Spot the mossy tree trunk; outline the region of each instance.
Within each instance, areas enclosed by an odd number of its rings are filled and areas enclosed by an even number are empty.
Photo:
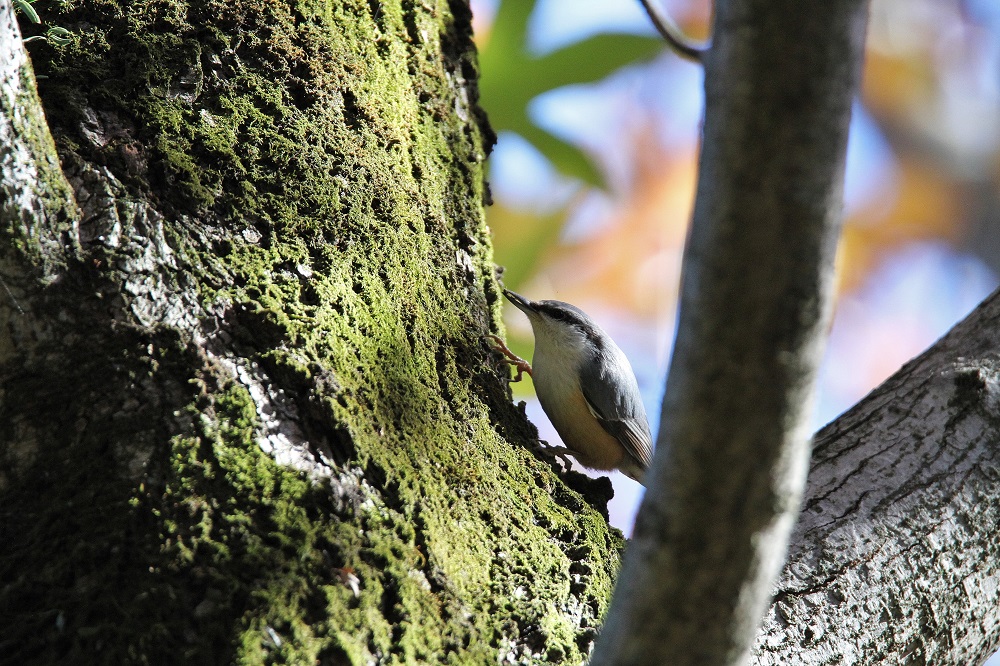
[[[499,302],[483,215],[483,163],[493,137],[476,104],[476,65],[467,4],[459,0],[337,1],[291,4],[257,0],[184,4],[180,1],[36,3],[43,18],[76,31],[80,41],[60,52],[35,41],[29,65],[9,1],[0,0],[0,605],[2,658],[22,663],[580,663],[589,650],[611,592],[623,541],[600,513],[609,487],[576,479],[571,490],[525,448],[534,433],[510,399],[502,369],[481,340],[499,327]],[[973,664],[997,644],[997,385],[998,295],[933,349],[821,434],[788,564],[755,649],[755,663],[910,662]]]
[[[589,649],[612,587],[622,541],[599,511],[608,486],[583,483],[570,490],[523,446],[534,432],[511,402],[505,372],[481,340],[500,327],[498,294],[483,216],[483,163],[494,138],[476,103],[476,63],[467,4],[461,0],[149,1],[80,0],[63,9],[41,0],[36,6],[46,20],[77,32],[78,41],[60,51],[35,41],[29,65],[8,0],[0,2],[1,132],[0,193],[0,612],[5,628],[0,650],[17,663],[497,663],[498,659],[579,663]]]

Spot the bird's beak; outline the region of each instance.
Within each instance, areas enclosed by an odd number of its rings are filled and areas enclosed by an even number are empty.
[[[510,290],[504,289],[503,292],[506,298],[519,309],[526,314],[532,314],[536,313],[537,309],[532,301]]]

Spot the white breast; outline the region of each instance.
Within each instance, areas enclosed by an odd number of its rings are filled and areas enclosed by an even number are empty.
[[[535,331],[536,345],[532,361],[535,391],[543,409],[562,439],[565,446],[575,452],[579,461],[585,466],[595,469],[608,470],[617,467],[625,454],[624,447],[604,429],[591,412],[584,398],[579,381],[579,365],[587,360],[592,352],[581,334],[573,328],[560,327],[555,330]],[[539,325],[547,324],[544,320]]]

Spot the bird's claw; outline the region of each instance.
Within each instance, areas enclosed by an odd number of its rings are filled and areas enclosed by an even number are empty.
[[[542,455],[553,460],[553,463],[558,467],[560,461],[564,467],[559,472],[560,477],[572,469],[572,460],[569,456],[573,455],[573,451],[569,448],[552,446],[543,440],[537,439],[533,450]]]
[[[509,381],[515,382],[522,381],[524,372],[533,377],[532,370],[529,362],[513,353],[506,345],[501,338],[492,334],[488,334],[484,336],[488,343],[491,349],[500,353],[505,357],[504,361],[515,367],[517,371],[515,377]]]

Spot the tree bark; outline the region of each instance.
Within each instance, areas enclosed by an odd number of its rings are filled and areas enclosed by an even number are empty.
[[[0,652],[16,663],[497,663],[500,659],[578,664],[588,651],[610,594],[623,540],[601,514],[608,485],[581,482],[571,490],[521,445],[538,436],[511,401],[504,367],[481,341],[500,327],[499,298],[483,215],[483,162],[494,138],[477,105],[476,63],[467,4],[458,0],[288,3],[253,0],[87,2],[42,7],[43,18],[77,32],[77,42],[61,51],[31,43],[42,104],[62,162],[57,161],[9,1],[0,3],[0,63],[2,67],[0,283],[0,612],[5,622]]]
[[[482,212],[482,162],[492,138],[476,104],[476,66],[464,2],[337,2],[290,5],[266,2],[84,2],[45,18],[79,32],[79,42],[61,53],[33,43],[41,103],[8,1],[0,1],[0,604],[2,655],[16,663],[580,663],[588,652],[609,595],[622,542],[600,514],[607,488],[582,482],[569,489],[522,447],[533,435],[480,336],[499,327],[498,296]],[[1000,297],[996,297],[818,437],[802,516],[778,590],[755,648],[755,663],[976,663],[1000,643],[997,526]],[[706,122],[706,137],[736,169],[757,159],[762,174],[768,157],[716,142],[723,128],[753,136],[778,122],[762,96],[745,126]],[[754,319],[759,302],[723,292],[737,320]],[[727,488],[750,472],[727,463],[710,480]],[[769,84],[736,76],[731,105]],[[774,196],[801,197],[810,216],[817,201],[805,189],[781,188]],[[747,517],[699,520],[738,534]],[[804,168],[802,152],[790,151],[777,161],[788,171]],[[802,61],[758,42],[760,55]],[[847,3],[812,7],[819,21]],[[739,276],[748,294],[759,293],[749,271]],[[768,377],[740,378],[736,388],[756,387]],[[800,87],[792,77],[781,81],[792,101]],[[782,468],[761,452],[756,468]],[[748,24],[727,20],[718,36]],[[827,20],[826,29],[840,36],[843,23]],[[741,213],[769,210],[768,198]],[[656,627],[653,615],[631,625]]]
[[[964,666],[981,663],[1000,646],[1000,464],[1000,295],[998,291],[924,354],[913,360],[852,409],[818,433],[802,512],[791,540],[788,560],[755,647],[755,664],[926,664]]]
[[[829,317],[834,249],[839,229],[842,180],[851,105],[860,77],[867,8],[865,0],[842,0],[804,4],[795,0],[729,0],[716,3],[712,45],[705,55],[706,111],[697,198],[685,258],[678,332],[665,395],[653,469],[610,613],[594,656],[594,664],[746,664],[793,526],[806,473],[813,388]]]

